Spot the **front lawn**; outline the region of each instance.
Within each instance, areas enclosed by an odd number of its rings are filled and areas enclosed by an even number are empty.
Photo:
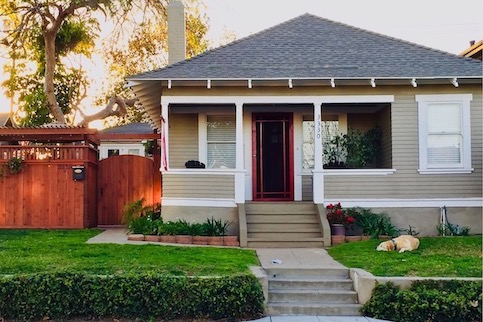
[[[377,276],[408,276],[431,277],[482,277],[482,236],[466,236],[464,237],[421,237],[419,249],[415,251],[405,253],[376,251],[376,246],[382,241],[372,240],[341,244],[328,249],[329,254],[337,261],[350,268],[361,268]]]
[[[0,230],[0,274],[15,274],[49,272],[74,272],[96,274],[135,273],[145,273],[154,272],[172,275],[205,276],[227,275],[248,272],[250,266],[259,264],[255,251],[229,248],[167,246],[153,245],[86,244],[86,240],[102,232],[96,229],[86,229],[84,230]]]

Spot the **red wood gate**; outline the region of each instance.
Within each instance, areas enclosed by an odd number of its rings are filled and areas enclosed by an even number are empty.
[[[160,201],[160,186],[160,178],[159,165],[157,168],[153,159],[132,155],[121,155],[110,157],[100,161],[98,171],[98,225],[118,225],[122,224],[122,210],[125,205],[131,202],[144,198],[145,200],[145,205],[150,205]]]

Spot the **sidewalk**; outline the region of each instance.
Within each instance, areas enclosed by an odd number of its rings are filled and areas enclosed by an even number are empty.
[[[290,249],[275,248],[273,249],[257,249],[256,252],[263,269],[278,267],[289,268],[346,268],[343,265],[336,261],[329,255],[325,249],[315,249],[311,248],[305,249],[298,248]],[[259,319],[250,322],[385,322],[385,320],[381,320],[360,316],[269,316]],[[141,241],[129,241],[127,238],[126,230],[121,228],[115,228],[111,229],[107,229],[100,234],[88,240],[87,243],[105,243],[128,244],[154,244],[163,245],[160,243],[153,243]],[[180,243],[175,246],[182,246]]]

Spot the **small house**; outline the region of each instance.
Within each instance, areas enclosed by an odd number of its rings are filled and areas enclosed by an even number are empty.
[[[330,231],[324,208],[331,203],[341,202],[343,207],[361,206],[388,213],[394,225],[400,228],[413,227],[423,235],[434,235],[443,216],[456,225],[471,226],[471,233],[482,233],[482,62],[448,53],[308,14],[304,15],[187,60],[180,56],[167,67],[128,77],[127,81],[161,134],[162,207],[163,217],[200,221],[212,216],[232,221],[231,229],[240,236],[241,245],[251,247],[297,247],[330,245]],[[375,143],[358,150],[353,147],[367,140]],[[181,21],[169,26],[172,31],[183,30]],[[187,161],[198,161],[199,167],[187,167]],[[181,36],[169,34],[170,38],[185,39]]]

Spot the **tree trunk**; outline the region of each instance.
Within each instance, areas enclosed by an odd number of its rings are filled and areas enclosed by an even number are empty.
[[[65,117],[56,99],[54,89],[54,75],[56,59],[55,44],[56,32],[44,32],[45,50],[45,68],[44,91],[45,91],[47,108],[56,120],[61,123],[66,123]]]

